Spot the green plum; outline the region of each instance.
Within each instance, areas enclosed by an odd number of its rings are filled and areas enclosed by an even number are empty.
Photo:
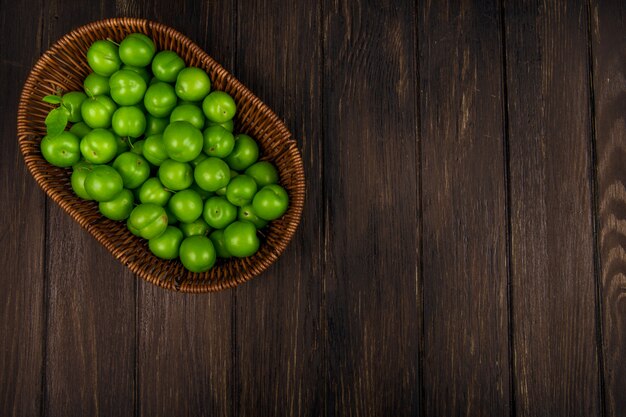
[[[132,152],[125,152],[118,156],[113,163],[113,166],[118,172],[123,179],[124,187],[130,189],[135,189],[144,183],[150,177],[150,168],[148,162],[141,156]]]
[[[206,154],[214,157],[225,158],[233,151],[235,144],[234,135],[219,125],[217,126],[210,126],[205,129],[203,135],[203,149]]]
[[[111,121],[111,125],[116,135],[137,138],[142,135],[146,128],[146,117],[142,111],[136,106],[125,106],[116,110]]]
[[[88,75],[85,79],[83,83],[83,88],[86,94],[91,97],[102,95],[110,95],[109,77],[100,75],[94,72]]]
[[[96,40],[89,48],[87,52],[87,61],[92,70],[96,73],[102,76],[107,77],[118,71],[121,65],[121,61],[118,52],[118,46],[108,40]]]
[[[80,162],[73,166],[73,170],[70,181],[72,189],[77,196],[85,200],[93,200],[93,198],[89,195],[85,189],[84,183],[87,176],[92,170],[94,166],[84,161]]]
[[[235,138],[235,143],[233,151],[224,159],[232,169],[242,171],[249,167],[257,161],[259,154],[259,149],[256,141],[246,134],[238,134]]]
[[[170,158],[176,161],[183,162],[188,162],[194,160],[202,152],[203,142],[203,137],[201,131],[186,121],[177,121],[169,124],[163,133],[162,140],[166,151]]]
[[[198,273],[207,271],[214,265],[216,258],[216,252],[210,239],[205,236],[192,236],[184,239],[180,247],[179,252],[180,259],[184,267],[188,269],[189,271]]]
[[[150,239],[148,245],[151,252],[159,258],[169,260],[178,258],[180,246],[184,238],[183,232],[179,229],[173,226],[167,226],[164,232],[160,236]]]
[[[151,163],[156,166],[160,166],[165,160],[169,158],[164,145],[161,134],[156,134],[148,137],[145,141],[143,152],[143,156]]]
[[[55,136],[46,136],[41,140],[40,148],[44,159],[54,166],[61,167],[69,167],[77,163],[80,159],[81,154],[80,149],[80,139],[75,135],[67,130]]]
[[[216,229],[223,229],[237,219],[237,208],[225,199],[224,197],[214,196],[207,199],[204,205],[203,216],[204,219],[208,225]]]
[[[256,233],[256,228],[252,223],[239,221],[235,221],[224,229],[224,241],[226,249],[232,256],[239,257],[246,257],[254,254],[259,250],[260,242]]]
[[[154,204],[147,203],[143,204],[140,204],[133,209],[127,221],[127,227],[132,233],[145,239],[152,239],[159,236],[164,233],[168,225],[167,215],[163,207]]]
[[[257,184],[252,177],[245,175],[238,175],[230,181],[227,187],[226,196],[229,202],[234,205],[239,207],[250,204],[257,191]]]
[[[134,203],[134,195],[130,190],[124,189],[119,193],[112,200],[99,203],[99,211],[106,217],[112,220],[119,221],[127,219],[133,209]]]
[[[197,165],[194,171],[194,178],[199,187],[207,191],[214,192],[221,188],[226,186],[230,181],[231,176],[229,167],[223,160],[213,157],[209,157]]]
[[[253,199],[252,205],[255,212],[259,217],[265,220],[275,220],[282,216],[287,210],[289,202],[289,198],[287,193],[284,188],[276,184],[271,184],[263,187],[257,192]]]
[[[115,169],[107,165],[101,165],[99,166],[94,166],[91,172],[86,177],[84,181],[84,187],[86,192],[95,200],[99,202],[104,202],[113,200],[123,189],[123,179]]]
[[[188,67],[183,69],[178,73],[175,86],[175,91],[178,97],[183,100],[193,102],[202,100],[210,93],[211,82],[209,77],[205,71],[199,68],[193,67]]]
[[[151,62],[156,50],[155,44],[152,39],[145,35],[140,33],[133,33],[126,36],[119,45],[119,57],[124,64],[130,65],[136,67],[143,67],[148,66]]]
[[[268,222],[266,220],[262,219],[256,214],[252,205],[250,204],[239,207],[238,212],[238,220],[243,221],[247,221],[255,225],[256,228],[258,229],[262,228],[266,226]]]
[[[221,258],[229,258],[232,256],[226,248],[224,240],[224,230],[214,230],[209,236],[209,238],[212,242],[216,251],[217,256]]]
[[[169,200],[168,206],[171,212],[183,223],[191,223],[198,219],[202,214],[204,204],[199,194],[190,189],[185,189],[174,194]]]
[[[108,130],[100,128],[96,128],[87,134],[80,142],[80,150],[84,158],[89,162],[95,164],[104,164],[109,162],[115,158],[118,147],[116,136]]]
[[[157,79],[164,82],[173,83],[175,82],[180,71],[185,68],[185,63],[181,57],[174,51],[164,50],[156,54],[152,62],[152,72]]]
[[[165,206],[168,202],[172,194],[172,192],[166,189],[157,177],[152,177],[145,181],[141,186],[139,190],[139,199],[141,203],[152,203],[161,206]]]
[[[175,107],[170,115],[170,123],[178,121],[185,121],[189,123],[198,129],[202,129],[205,122],[205,118],[203,112],[201,108],[195,105],[191,104],[180,104],[176,107]]]
[[[146,125],[145,113],[135,106],[125,106],[117,109],[114,113],[112,119],[112,128],[117,135],[125,137],[137,138],[145,132]]]
[[[189,188],[193,182],[194,178],[193,169],[188,163],[175,161],[171,159],[166,159],[160,166],[158,170],[158,177],[164,186],[171,190],[177,191]]]
[[[144,104],[147,111],[153,116],[159,118],[168,117],[177,104],[177,97],[173,87],[169,84],[162,82],[157,82],[150,85],[147,90],[144,97]]]
[[[198,219],[192,222],[188,223],[181,223],[179,226],[185,237],[193,236],[198,235],[205,236],[209,234],[210,228],[206,222],[202,218],[198,218]]]
[[[245,170],[245,174],[253,178],[259,187],[262,187],[266,185],[274,184],[278,183],[279,178],[277,169],[274,166],[274,165],[267,161],[260,161],[255,163],[249,167]]]
[[[223,123],[233,118],[236,112],[236,104],[232,97],[228,94],[222,91],[214,91],[205,97],[202,104],[203,111],[208,120],[217,123]]]
[[[141,102],[147,89],[146,81],[137,73],[128,69],[122,69],[113,74],[109,79],[110,93],[111,98],[120,106],[128,106],[135,105]]]
[[[92,129],[99,128],[106,128],[110,127],[113,114],[117,108],[117,106],[111,98],[105,95],[104,95],[87,98],[83,103],[81,107],[81,115],[85,123]]]

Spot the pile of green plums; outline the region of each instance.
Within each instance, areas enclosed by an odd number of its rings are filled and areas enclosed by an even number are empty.
[[[180,259],[185,268],[193,272],[207,271],[214,265],[216,258],[245,257],[255,254],[260,246],[258,230],[285,213],[289,204],[288,193],[280,186],[277,168],[268,161],[260,161],[258,143],[245,133],[233,134],[236,102],[224,91],[211,91],[211,80],[203,69],[186,66],[182,58],[173,51],[165,50],[157,53],[153,40],[143,34],[134,33],[125,37],[120,44],[107,40],[96,40],[87,51],[87,62],[93,71],[84,79],[84,91],[73,91],[45,97],[44,101],[55,105],[46,118],[47,134],[41,141],[41,151],[47,162],[59,167],[72,167],[71,188],[81,199],[98,201],[100,214],[115,221],[125,221],[130,232],[147,240],[152,254],[163,259]]]

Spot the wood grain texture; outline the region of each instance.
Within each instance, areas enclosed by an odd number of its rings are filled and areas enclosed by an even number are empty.
[[[419,27],[421,135],[422,146],[421,165],[423,218],[423,242],[424,352],[423,375],[425,395],[424,414],[428,416],[475,415],[507,415],[510,409],[508,336],[506,191],[503,128],[502,63],[500,10],[496,1],[450,4],[443,2],[424,2],[419,5]]]
[[[590,111],[587,36],[587,7],[583,1],[560,1],[546,3],[538,7],[533,1],[506,1],[505,8],[507,86],[508,91],[512,253],[512,305],[516,404],[518,416],[592,416],[600,414],[598,365],[596,347],[594,257],[590,185]]]
[[[85,415],[132,415],[135,405],[135,362],[135,304],[134,277],[102,247],[74,222],[60,208],[50,209],[48,224],[50,240],[48,252],[49,289],[48,294],[48,330],[45,379],[46,387],[46,416]]]
[[[602,325],[606,416],[626,416],[626,134],[624,122],[626,111],[626,39],[623,34],[626,23],[626,4],[618,1],[592,1],[592,19],[593,83],[595,94],[595,121],[597,168],[597,186],[598,234],[597,241],[601,263],[600,306]]]
[[[48,303],[45,380],[45,414],[49,416],[84,415],[131,415],[135,408],[135,278],[129,270],[119,263],[95,240],[53,202],[48,205],[47,227],[49,239],[47,250],[48,290],[46,295]],[[63,35],[80,24],[111,16],[115,11],[112,4],[105,2],[88,3],[80,7],[68,0],[50,0],[44,6],[44,44],[46,48]]]
[[[0,114],[0,140],[2,147],[0,154],[0,215],[4,220],[0,229],[0,367],[0,416],[39,416],[42,397],[42,379],[44,316],[45,260],[45,200],[44,195],[26,169],[17,145],[16,126],[17,105],[23,84],[41,49],[41,13],[33,12],[41,9],[41,2],[36,0],[18,2],[0,1],[0,84],[3,88],[3,96]],[[13,25],[14,20],[21,22],[19,26]]]
[[[323,337],[321,318],[323,220],[322,178],[321,89],[321,21],[318,7],[296,7],[285,0],[238,1],[236,62],[234,68],[235,75],[286,121],[301,149],[307,175],[307,199],[299,231],[277,263],[261,276],[236,289],[236,391],[234,401],[235,416],[322,416],[324,401]],[[306,53],[290,53],[290,51],[306,51]]]
[[[139,288],[139,341],[137,358],[139,399],[138,416],[232,416],[231,338],[231,295],[228,291],[221,293],[206,295],[179,294],[165,291],[143,281]]]
[[[418,303],[418,221],[417,116],[415,76],[417,72],[415,36],[415,6],[413,1],[395,4],[377,2],[326,0],[324,4],[324,131],[324,192],[326,208],[325,272],[326,380],[326,414],[330,416],[401,416],[418,414],[420,391],[418,371],[419,344],[421,332]]]
[[[233,365],[232,306],[232,291],[214,294],[194,295],[178,294],[164,291],[140,280],[138,295],[138,407],[137,416],[232,416]],[[186,1],[174,2],[157,0],[153,1],[118,1],[118,12],[122,15],[130,15],[155,20],[171,26],[191,38],[229,70],[232,63],[230,59],[234,43],[234,8],[228,3]]]

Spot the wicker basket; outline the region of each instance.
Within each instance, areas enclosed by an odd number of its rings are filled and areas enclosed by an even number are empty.
[[[296,144],[287,128],[269,108],[188,38],[175,30],[159,23],[134,18],[117,18],[92,23],[74,30],[59,40],[36,63],[25,84],[20,100],[18,114],[18,133],[19,145],[27,166],[41,188],[73,218],[133,272],[149,282],[164,288],[185,292],[202,292],[217,291],[235,286],[260,274],[274,262],[285,249],[295,232],[301,217],[305,193],[305,186],[302,160]],[[73,192],[70,185],[71,170],[51,166],[41,156],[39,144],[45,133],[44,119],[51,107],[42,101],[42,97],[57,91],[81,90],[83,80],[90,71],[86,61],[86,51],[94,40],[109,38],[119,42],[127,33],[140,32],[151,37],[159,50],[174,50],[191,66],[203,67],[210,76],[214,89],[226,91],[233,96],[238,106],[235,130],[252,135],[259,143],[263,157],[276,165],[280,175],[280,181],[290,196],[290,207],[281,219],[274,221],[266,228],[260,250],[251,258],[219,260],[209,272],[197,274],[187,271],[179,261],[166,261],[158,259],[150,253],[146,241],[131,234],[123,222],[112,221],[99,214],[97,203],[79,199]]]

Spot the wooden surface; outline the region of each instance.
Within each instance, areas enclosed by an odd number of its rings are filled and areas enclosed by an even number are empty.
[[[508,336],[506,187],[505,183],[503,89],[500,17],[500,5],[493,1],[485,1],[484,6],[458,7],[435,2],[422,4],[418,12],[420,81],[421,199],[422,206],[421,269],[419,278],[423,291],[423,408],[425,416],[435,415],[448,416],[462,412],[468,415],[507,415],[511,406],[509,383]]]
[[[512,387],[516,400],[516,410],[519,415],[546,415],[590,416],[601,414],[601,405],[596,326],[593,217],[592,206],[590,84],[588,55],[588,8],[585,1],[550,2],[539,8],[529,1],[506,1],[504,5],[506,86],[508,123],[509,172],[511,264],[511,317],[512,353],[514,378]]]
[[[0,269],[0,416],[479,416],[626,416],[626,2],[586,0],[544,2],[507,0],[390,2],[322,0],[309,4],[276,0],[218,2],[130,0],[88,2],[79,7],[69,0],[0,0],[0,83],[4,92],[0,115],[0,214],[2,218]],[[36,187],[17,148],[15,115],[21,86],[34,62],[56,39],[80,24],[111,16],[140,16],[168,24],[188,35],[241,80],[284,119],[300,145],[307,175],[307,199],[302,223],[287,251],[265,274],[233,290],[207,295],[186,295],[163,291],[134,277]]]

